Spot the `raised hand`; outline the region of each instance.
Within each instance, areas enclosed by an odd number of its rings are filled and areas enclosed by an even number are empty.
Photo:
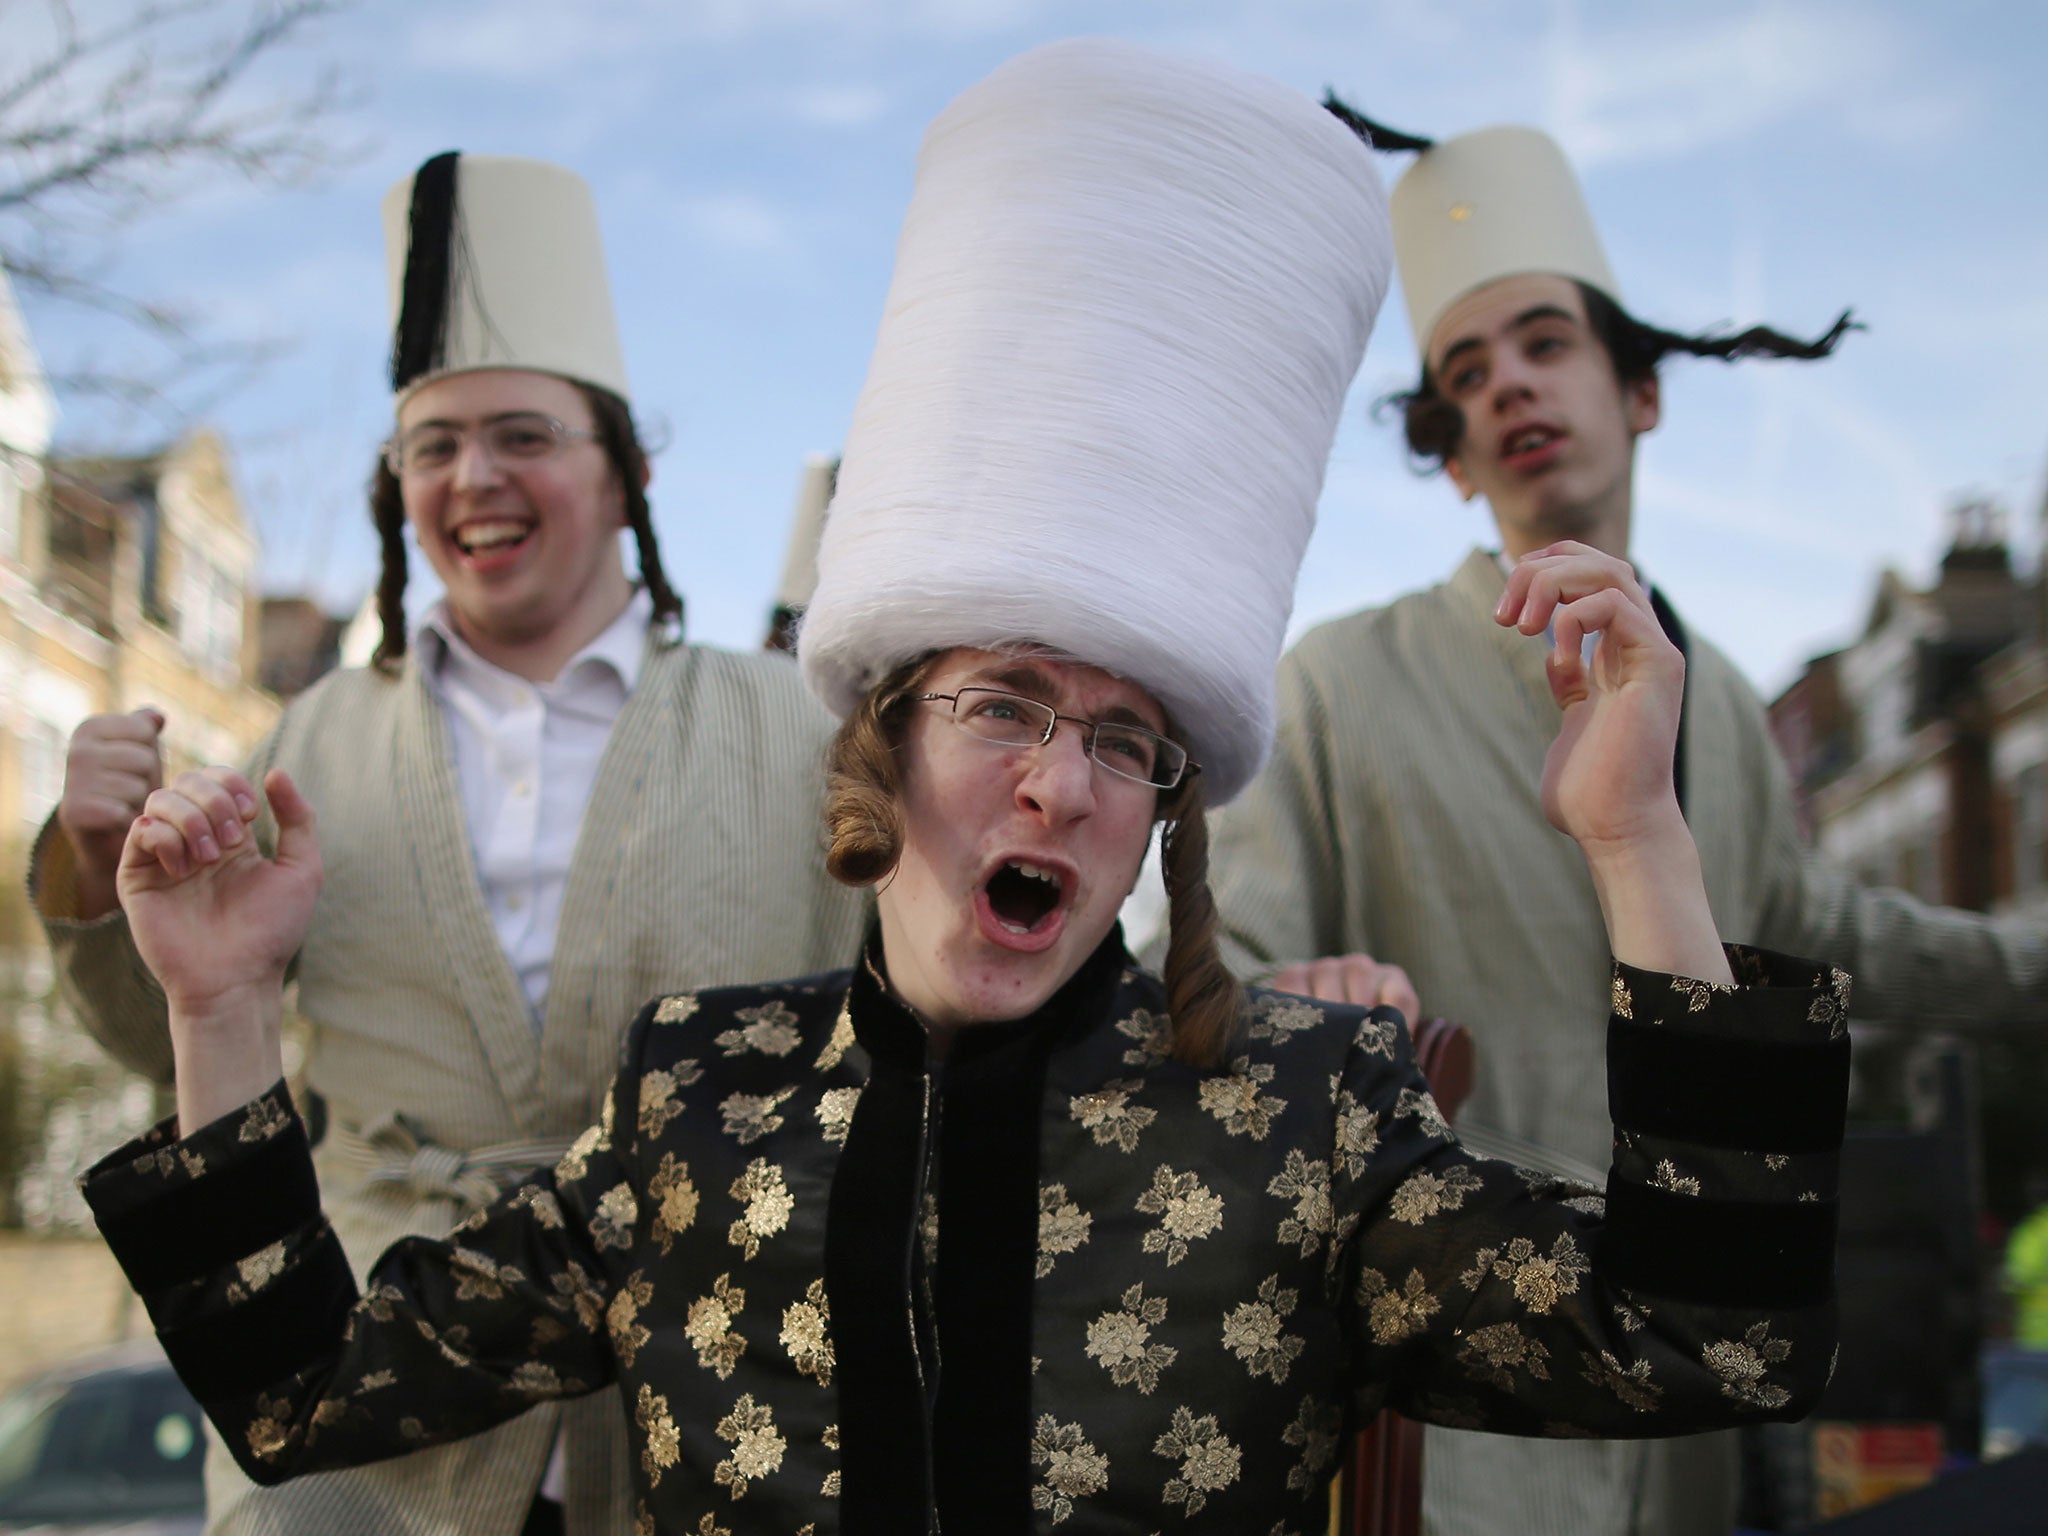
[[[164,988],[174,1013],[204,1011],[221,998],[240,993],[276,993],[305,932],[322,880],[313,810],[283,771],[273,771],[264,783],[278,827],[276,858],[266,858],[256,845],[252,828],[259,806],[247,779],[231,768],[186,771],[148,797],[127,838],[118,874],[119,893],[138,950]]]
[[[1671,772],[1683,699],[1684,658],[1662,630],[1646,593],[1627,562],[1567,540],[1525,556],[1512,573],[1495,618],[1533,636],[1550,626],[1554,643],[1546,661],[1546,677],[1564,719],[1546,760],[1541,801],[1549,821],[1596,857],[1607,847],[1670,833],[1681,821]],[[1583,640],[1593,633],[1601,637],[1589,660],[1583,653]]]
[[[159,740],[166,720],[156,709],[147,706],[128,713],[89,716],[72,735],[67,754],[64,788],[56,810],[57,824],[73,850],[77,874],[76,911],[80,918],[91,921],[116,906],[116,874],[129,828],[149,794],[164,783]]]
[[[1628,562],[1568,540],[1525,555],[1511,574],[1495,620],[1533,637],[1550,628],[1554,643],[1545,664],[1548,683],[1562,713],[1559,732],[1546,757],[1540,797],[1550,823],[1576,840],[1587,859],[1616,956],[1640,967],[1716,981],[1731,980],[1706,897],[1696,847],[1677,803],[1672,769],[1683,699],[1684,658],[1662,630],[1645,592]],[[1582,641],[1594,633],[1600,640],[1589,661]]]

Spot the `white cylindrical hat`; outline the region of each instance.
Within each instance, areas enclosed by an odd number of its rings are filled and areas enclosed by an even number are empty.
[[[1109,40],[1054,43],[1014,59],[952,103],[927,131],[870,370],[849,432],[799,652],[810,687],[841,715],[896,665],[937,649],[1037,643],[1140,683],[1170,712],[1216,804],[1230,799],[1260,767],[1273,733],[1274,672],[1335,429],[1391,272],[1385,197],[1370,152],[1315,102],[1270,80]]]
[[[1399,272],[1418,353],[1426,356],[1434,330],[1451,303],[1480,287],[1506,277],[1540,273],[1578,279],[1620,302],[1620,295],[1579,184],[1559,145],[1545,133],[1527,127],[1494,127],[1447,139],[1422,152],[1392,191],[1391,209]]]
[[[393,334],[392,387],[399,398],[436,376],[488,368],[516,368],[556,374],[628,397],[628,386],[593,198],[582,178],[561,167],[525,158],[447,154],[435,157],[388,190],[382,204]]]

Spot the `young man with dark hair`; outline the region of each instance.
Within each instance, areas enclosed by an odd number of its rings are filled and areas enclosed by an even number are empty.
[[[1443,584],[1313,629],[1281,663],[1279,740],[1265,774],[1217,826],[1213,853],[1217,899],[1239,968],[1327,999],[1423,1007],[1471,1026],[1482,1064],[1458,1131],[1475,1148],[1596,1182],[1611,1153],[1601,1029],[1586,1023],[1585,1001],[1608,984],[1600,901],[1534,791],[1556,724],[1542,636],[1505,631],[1493,621],[1515,562],[1568,541],[1626,559],[1634,518],[1634,445],[1662,416],[1656,362],[1667,353],[1819,357],[1841,338],[1848,316],[1813,344],[1765,331],[1686,338],[1627,316],[1574,176],[1554,142],[1532,130],[1502,127],[1426,147],[1391,196],[1398,263],[1423,364],[1420,385],[1403,400],[1410,448],[1439,463],[1464,499],[1485,498],[1499,547],[1474,550]],[[1829,961],[1857,975],[1857,1014],[1874,1022],[2022,1022],[2048,1008],[2048,936],[1972,914],[1932,908],[1896,891],[1863,889],[1819,863],[1801,841],[1789,782],[1759,702],[1736,668],[1652,590],[1647,595],[1688,662],[1676,779],[1723,935]],[[1426,1528],[1443,1536],[1726,1536],[1735,1511],[1735,1450],[1727,1438],[1587,1444],[1530,1441],[1430,1430],[1424,1473]],[[1672,1165],[1671,1189],[1688,1188],[1686,1169]]]

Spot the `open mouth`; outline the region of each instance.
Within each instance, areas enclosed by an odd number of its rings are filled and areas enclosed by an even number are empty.
[[[987,881],[984,887],[991,911],[1001,926],[1012,934],[1025,935],[1034,932],[1059,906],[1063,888],[1061,876],[1057,871],[1018,860],[1010,860],[1003,864]]]
[[[534,530],[531,524],[508,520],[493,520],[468,523],[456,529],[451,536],[454,543],[466,555],[481,556],[498,554],[521,546],[530,538]]]
[[[1502,441],[1502,451],[1505,457],[1513,458],[1537,452],[1560,440],[1563,434],[1555,429],[1545,426],[1533,425],[1512,431]]]

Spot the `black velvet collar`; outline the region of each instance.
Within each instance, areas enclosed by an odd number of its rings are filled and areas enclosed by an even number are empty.
[[[1039,1132],[1047,1061],[1058,1047],[1104,1022],[1129,958],[1115,926],[1072,978],[1028,1018],[962,1029],[943,1064],[930,1060],[923,1023],[885,988],[879,933],[872,930],[847,995],[853,1031],[873,1062],[833,1184],[828,1219],[826,1267],[839,1359],[843,1530],[851,1532],[922,1530],[929,1508],[940,1511],[942,1527],[998,1535],[1030,1531],[1032,1295],[1037,1241]],[[920,1234],[928,1195],[938,1214],[937,1263],[926,1267]]]

